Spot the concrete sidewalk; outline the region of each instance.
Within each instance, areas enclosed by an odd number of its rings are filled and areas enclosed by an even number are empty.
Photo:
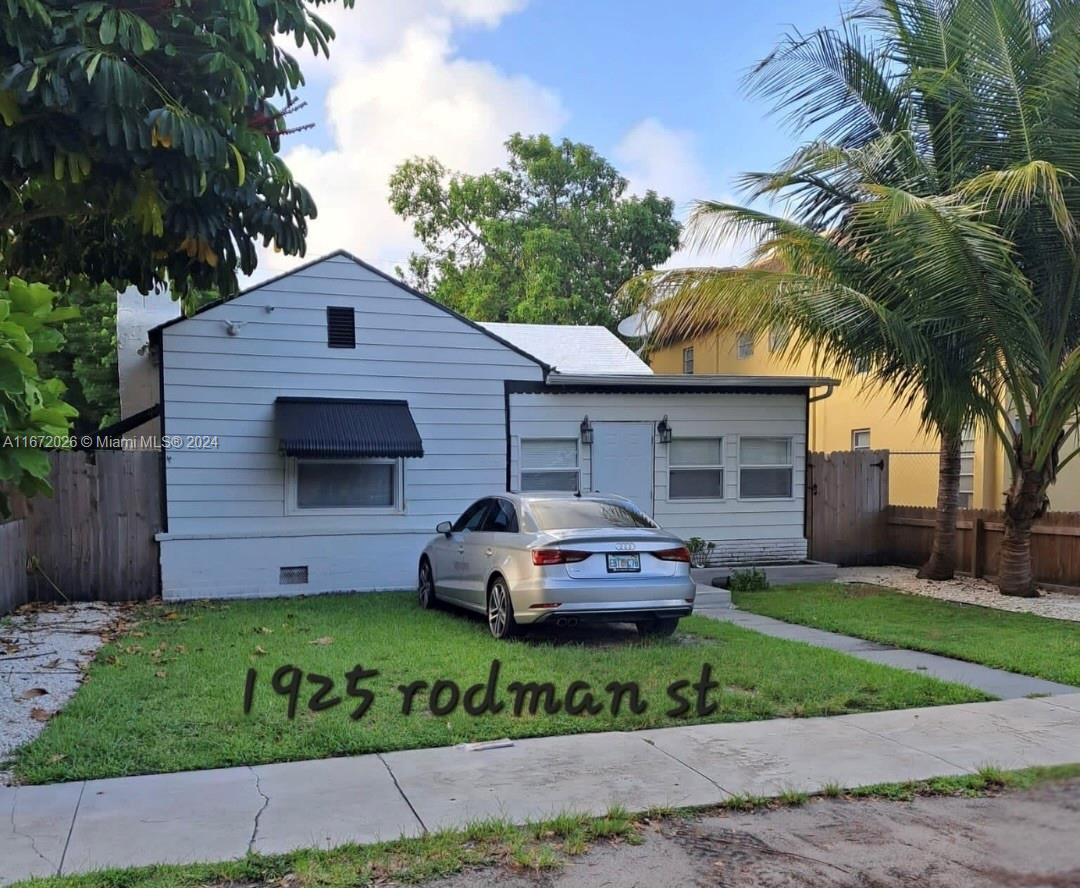
[[[411,836],[494,816],[520,822],[571,810],[599,814],[615,803],[637,812],[654,806],[706,806],[720,803],[734,794],[776,795],[789,788],[813,793],[832,783],[848,787],[971,772],[988,763],[1007,768],[1080,762],[1080,694],[1050,698],[1022,699],[812,719],[789,719],[518,740],[512,747],[473,752],[459,747],[394,752],[388,754],[29,787],[0,788],[0,885],[33,875],[78,873],[100,868],[232,859],[253,852],[268,853]]]
[[[995,697],[1006,699],[1022,698],[1034,695],[1060,695],[1080,692],[1080,688],[934,654],[919,652],[787,622],[738,609],[732,604],[730,590],[698,585],[694,613],[735,624],[774,637],[801,642],[842,652],[864,660],[898,668],[973,687]]]

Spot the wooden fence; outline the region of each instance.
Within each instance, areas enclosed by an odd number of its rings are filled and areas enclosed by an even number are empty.
[[[810,557],[817,560],[846,565],[882,564],[888,544],[884,513],[888,503],[889,469],[887,451],[860,450],[828,453],[812,452],[807,465],[806,527],[810,545]]]
[[[1039,582],[1069,586],[1080,586],[1080,512],[1049,512],[1032,529],[1032,560],[1035,577]],[[959,569],[975,576],[992,578],[996,575],[1003,530],[1003,516],[1000,511],[984,510],[961,510],[958,517],[957,552]],[[915,566],[923,563],[929,555],[933,531],[935,509],[906,506],[889,506],[886,515],[889,542],[888,562]]]
[[[13,610],[28,600],[29,586],[26,568],[26,526],[24,521],[16,520],[0,525],[0,616]]]
[[[21,525],[22,547],[13,538],[10,555],[6,536],[0,536],[0,614],[6,600],[17,601],[20,578],[25,584],[24,600],[90,600],[123,601],[145,599],[158,594],[160,588],[158,550],[154,536],[160,529],[160,453],[144,451],[99,451],[95,453],[59,452],[50,454],[53,495],[15,503],[17,520],[0,528],[4,534],[21,535],[12,525]]]

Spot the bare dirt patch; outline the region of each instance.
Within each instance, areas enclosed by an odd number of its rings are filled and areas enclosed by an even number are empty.
[[[1032,888],[1069,888],[1080,884],[1080,855],[1075,840],[1080,824],[1080,779],[992,797],[918,797],[909,802],[862,799],[819,799],[800,807],[655,822],[643,830],[643,844],[599,846],[555,872],[531,874],[499,869],[469,872],[430,884],[429,888],[523,888],[541,885],[556,888],[641,888],[659,885],[775,888],[813,885],[817,888],[958,888],[996,886]]]

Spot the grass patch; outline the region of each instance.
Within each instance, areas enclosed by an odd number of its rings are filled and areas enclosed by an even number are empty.
[[[496,739],[792,716],[814,716],[984,700],[988,697],[974,689],[858,660],[840,653],[774,638],[699,616],[682,621],[680,634],[671,639],[642,641],[633,630],[606,629],[565,635],[540,633],[509,643],[492,640],[483,621],[451,612],[419,611],[409,593],[380,594],[180,605],[147,605],[134,609],[135,621],[115,642],[102,646],[82,688],[36,740],[17,754],[14,773],[24,782],[37,783],[317,758]],[[462,690],[486,680],[494,659],[501,661],[497,698],[506,705],[501,713],[471,716],[460,705],[452,714],[432,715],[426,693],[417,695],[411,715],[403,715],[400,686],[419,680],[453,679]],[[287,718],[288,698],[271,690],[271,675],[287,664],[333,679],[339,705],[314,713],[307,704],[319,685],[304,678],[293,721]],[[674,681],[697,682],[707,663],[718,686],[706,694],[716,712],[672,718],[667,688]],[[511,682],[551,682],[557,690],[558,712],[514,715]],[[358,665],[379,673],[358,683],[374,692],[374,702],[359,721],[349,717],[362,700],[347,695],[345,674]],[[587,682],[602,710],[595,715],[571,715],[563,706],[565,690],[575,681]],[[632,713],[625,698],[617,714],[606,686],[613,682],[638,682],[645,710]],[[250,715],[243,714],[245,675],[250,667],[258,673]],[[696,691],[683,691],[693,706]]]
[[[871,785],[848,791],[844,795],[851,798],[874,798],[890,800],[907,801],[920,796],[953,796],[976,797],[1007,791],[1018,791],[1032,788],[1042,784],[1080,778],[1080,763],[1054,766],[1045,766],[1009,771],[990,766],[982,768],[975,774],[935,778],[915,782]]]
[[[348,845],[326,851],[302,851],[276,856],[250,855],[244,860],[218,864],[175,865],[106,870],[84,875],[54,877],[17,882],[12,888],[271,888],[365,888],[389,884],[414,884],[475,868],[500,865],[536,873],[559,868],[569,859],[584,853],[599,842],[637,844],[642,841],[640,827],[657,821],[688,820],[720,810],[744,812],[803,805],[811,798],[791,790],[776,798],[747,795],[730,798],[720,809],[654,809],[635,816],[614,807],[601,819],[571,813],[519,827],[502,820],[477,821],[460,830],[449,830],[414,839],[403,839],[366,846]],[[987,768],[976,774],[906,783],[884,784],[848,791],[829,784],[818,797],[906,801],[919,796],[985,796],[1080,777],[1080,764],[1007,771]]]
[[[733,600],[739,608],[782,620],[921,651],[935,653],[1080,687],[1080,623],[926,598],[867,585],[826,583],[773,588],[765,591],[733,593]]]

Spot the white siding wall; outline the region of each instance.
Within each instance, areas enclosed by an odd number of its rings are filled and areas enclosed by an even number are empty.
[[[539,380],[543,372],[534,362],[345,257],[331,257],[163,331],[165,431],[168,436],[213,435],[219,439],[215,449],[170,451],[166,463],[169,532],[161,538],[163,587],[167,598],[266,594],[411,586],[417,555],[438,521],[455,516],[478,495],[505,489],[504,379]],[[425,457],[404,460],[405,508],[400,514],[334,516],[285,515],[285,459],[277,453],[272,404],[278,396],[406,399],[424,443]],[[356,316],[357,349],[329,349],[326,343],[326,306],[353,306]],[[278,567],[308,563],[311,578],[308,586],[279,587]],[[225,320],[241,325],[238,337],[226,335]]]
[[[803,533],[806,431],[806,400],[803,394],[633,394],[511,394],[511,462],[512,488],[520,487],[520,439],[540,437],[576,437],[585,414],[593,423],[608,421],[659,421],[666,415],[676,437],[723,437],[725,498],[721,500],[672,500],[668,498],[668,446],[654,441],[655,521],[684,538],[697,536],[717,542],[717,560],[732,561],[806,557],[806,542]],[[738,443],[740,436],[790,436],[793,450],[793,497],[789,499],[738,499]],[[591,489],[591,448],[581,444],[583,490]]]

